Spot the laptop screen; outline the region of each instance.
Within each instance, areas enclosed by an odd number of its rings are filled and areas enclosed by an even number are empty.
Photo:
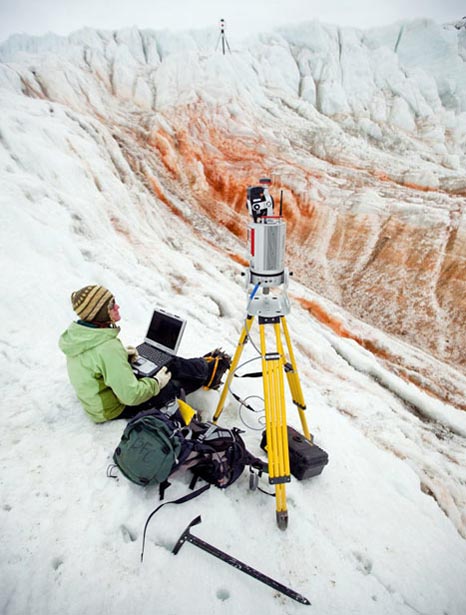
[[[186,323],[187,322],[177,317],[155,309],[147,332],[146,341],[155,343],[160,346],[162,346],[172,352],[176,353]]]

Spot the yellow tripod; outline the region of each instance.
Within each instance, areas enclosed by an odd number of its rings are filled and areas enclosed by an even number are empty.
[[[270,297],[266,288],[266,296],[257,297],[258,304],[254,307],[255,314],[259,316],[259,326],[265,411],[269,483],[275,485],[276,509],[277,526],[284,531],[288,524],[288,514],[286,502],[286,483],[291,482],[284,384],[283,372],[286,374],[293,402],[297,406],[304,435],[308,440],[313,441],[307,425],[305,412],[306,408],[285,316],[281,307],[277,310],[272,301],[277,297]],[[248,312],[223,390],[221,394],[213,420],[216,422],[222,413],[229,387],[249,336],[254,319],[254,315]],[[267,350],[266,328],[273,328],[275,346],[272,351]],[[285,356],[281,333],[282,328],[286,343],[287,353]]]

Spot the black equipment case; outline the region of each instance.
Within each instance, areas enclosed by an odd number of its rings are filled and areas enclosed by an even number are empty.
[[[319,475],[328,461],[328,454],[322,449],[308,440],[294,428],[287,426],[288,436],[290,467],[291,473],[296,479],[301,480]],[[267,450],[266,433],[264,430],[260,447],[265,451]]]

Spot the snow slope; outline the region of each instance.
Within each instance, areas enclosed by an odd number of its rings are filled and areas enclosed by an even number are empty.
[[[297,282],[291,284],[292,312],[288,318],[315,440],[328,452],[331,460],[321,476],[305,482],[292,481],[287,489],[290,523],[286,533],[276,529],[273,498],[249,490],[246,475],[225,492],[214,490],[183,506],[162,509],[149,528],[144,566],[139,560],[143,522],[158,503],[157,489],[142,490],[122,479],[107,478],[106,470],[124,427],[124,421],[95,426],[85,417],[68,382],[64,360],[57,347],[58,336],[73,317],[68,299],[70,292],[92,281],[111,288],[123,309],[122,340],[131,344],[143,337],[152,305],[159,304],[189,318],[181,353],[193,357],[221,344],[231,353],[237,343],[246,304],[240,263],[245,255],[244,220],[215,199],[196,201],[192,194],[207,194],[210,183],[202,184],[202,173],[180,177],[169,139],[176,137],[182,151],[183,135],[169,126],[177,110],[137,116],[116,97],[99,99],[108,86],[104,49],[136,48],[137,32],[101,34],[89,31],[72,37],[87,38],[86,56],[94,61],[93,69],[76,70],[73,53],[82,61],[82,47],[60,39],[30,39],[28,53],[47,50],[47,54],[2,67],[0,134],[0,199],[3,299],[0,305],[0,338],[3,445],[0,449],[0,508],[2,536],[0,563],[0,611],[6,615],[137,611],[143,614],[260,613],[295,614],[306,608],[316,613],[435,614],[463,615],[465,608],[466,546],[465,413],[458,410],[466,385],[461,372],[366,324]],[[204,522],[192,532],[310,598],[313,606],[305,608],[186,544],[176,557],[169,552],[186,525],[200,512]],[[195,87],[217,102],[229,96],[222,86],[215,90],[199,86],[198,61],[186,65],[173,61],[155,81],[172,101]],[[226,425],[243,425],[248,446],[258,454],[263,419],[230,400],[221,419]],[[201,34],[157,35],[158,43],[139,47],[151,61],[195,47]],[[210,148],[196,131],[206,130],[209,118],[191,109],[190,139],[198,139],[199,153],[189,168],[201,168]],[[256,133],[245,133],[248,123],[231,121],[231,126],[257,154],[253,180],[261,171],[261,150]],[[261,382],[241,380],[234,388],[261,409]],[[193,395],[192,403],[207,415],[216,407],[216,391]],[[145,131],[158,141],[157,154],[142,156]],[[282,59],[270,60],[269,87],[287,88],[274,72]],[[188,477],[175,479],[169,497],[186,493]],[[28,63],[40,57],[46,82],[35,78]],[[121,61],[121,88],[132,71],[127,54]],[[247,82],[248,69],[240,58],[238,86]],[[226,227],[205,212],[217,207]],[[297,427],[299,420],[289,403],[288,422]],[[230,186],[238,208],[245,205],[234,185]],[[449,390],[450,404],[441,399],[438,388]],[[99,53],[92,48],[100,39],[108,42]],[[209,71],[225,65],[210,57]],[[244,360],[256,357],[252,344],[245,352]],[[180,119],[191,108],[180,103]],[[256,42],[253,58],[262,58]],[[239,155],[233,169],[242,169]],[[214,140],[209,155],[217,156]],[[147,129],[155,121],[159,132]],[[94,87],[96,73],[102,90]]]

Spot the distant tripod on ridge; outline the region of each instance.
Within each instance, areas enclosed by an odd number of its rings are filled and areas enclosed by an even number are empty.
[[[221,18],[220,23],[220,32],[216,47],[216,51],[217,50],[220,42],[222,43],[222,51],[223,55],[225,55],[226,49],[226,47],[231,54],[231,50],[225,33],[225,20]]]

